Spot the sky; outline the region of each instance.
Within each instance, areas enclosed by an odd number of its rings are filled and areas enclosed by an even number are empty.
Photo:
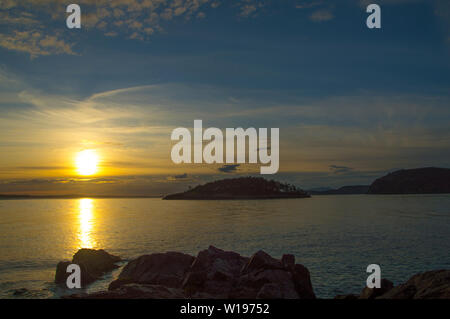
[[[382,8],[382,29],[367,29],[366,22],[368,1],[354,0],[327,1],[315,0],[121,0],[73,1],[81,6],[81,29],[67,29],[66,2],[57,0],[1,0],[0,9],[0,194],[17,194],[158,195],[185,189],[215,179],[258,174],[260,165],[174,164],[170,158],[172,130],[178,127],[192,128],[194,119],[202,119],[204,127],[280,128],[280,171],[270,178],[292,183],[306,189],[318,187],[369,184],[376,178],[396,169],[434,166],[450,168],[450,2],[443,0],[373,0]],[[88,149],[97,151],[100,161],[98,172],[92,176],[80,176],[76,170],[76,155]]]

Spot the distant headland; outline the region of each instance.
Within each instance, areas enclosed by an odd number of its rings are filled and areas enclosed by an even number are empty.
[[[372,183],[367,193],[370,194],[435,194],[450,193],[450,169],[444,168],[429,167],[427,168],[423,168],[402,170],[398,170],[376,180]]]
[[[320,188],[308,190],[308,193],[312,195],[332,195],[377,194],[441,194],[450,193],[450,169],[444,168],[429,167],[427,168],[407,169],[397,170],[377,179],[370,185],[366,185],[344,186],[338,189],[326,188]]]
[[[182,193],[173,194],[165,196],[163,199],[168,200],[221,200],[244,199],[272,199],[295,198],[307,198],[311,196],[308,193],[290,184],[286,184],[271,180],[270,181],[260,177],[240,177],[242,178],[227,179],[211,182],[188,190]]]

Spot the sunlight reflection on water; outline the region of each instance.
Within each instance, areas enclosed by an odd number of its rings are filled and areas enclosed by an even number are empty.
[[[92,248],[95,246],[95,242],[93,238],[92,233],[94,231],[93,227],[95,226],[95,217],[93,200],[88,198],[79,199],[79,206],[78,204],[79,210],[79,246],[76,248]]]
[[[449,268],[450,235],[450,195],[373,196],[369,195],[355,195],[337,196],[329,195],[303,199],[260,201],[164,201],[160,199],[59,199],[2,201],[0,209],[0,297],[11,298],[13,289],[27,288],[37,293],[36,297],[59,295],[53,289],[53,284],[56,264],[61,260],[69,260],[79,248],[100,248],[126,259],[157,252],[178,251],[194,255],[211,245],[249,256],[261,249],[277,258],[286,253],[295,254],[297,262],[306,266],[310,270],[314,289],[319,297],[330,298],[343,293],[359,293],[366,281],[366,266],[373,263],[381,264],[383,276],[398,284],[420,271]],[[106,290],[111,278],[100,284]]]

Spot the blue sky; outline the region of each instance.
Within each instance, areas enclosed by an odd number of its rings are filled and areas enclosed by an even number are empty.
[[[10,184],[38,179],[52,182],[48,189],[54,191],[54,179],[74,179],[67,171],[72,154],[78,150],[95,145],[104,155],[104,165],[114,171],[111,183],[109,191],[114,193],[114,181],[133,177],[152,181],[151,193],[185,187],[175,176],[184,176],[186,184],[224,176],[253,173],[252,168],[242,167],[226,174],[218,167],[181,167],[168,164],[170,132],[176,126],[191,127],[195,118],[204,119],[204,126],[229,127],[281,127],[280,179],[288,180],[304,187],[338,186],[350,183],[370,183],[374,177],[393,169],[426,166],[449,166],[450,8],[449,1],[392,0],[378,1],[382,9],[382,30],[369,30],[366,25],[365,1],[353,0],[331,1],[311,0],[260,1],[156,0],[101,0],[92,5],[86,0],[79,1],[82,11],[82,29],[70,30],[65,27],[65,3],[54,0],[7,0],[0,3],[0,108],[2,112],[0,146],[3,156],[0,162],[1,191],[28,191],[28,188],[14,189]]]

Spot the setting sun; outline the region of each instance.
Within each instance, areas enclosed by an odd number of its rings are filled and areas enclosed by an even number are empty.
[[[99,158],[95,150],[84,150],[82,151],[81,151],[77,154],[75,164],[76,162],[76,167],[78,174],[86,176],[87,175],[91,175],[95,174],[98,170],[98,166]]]

